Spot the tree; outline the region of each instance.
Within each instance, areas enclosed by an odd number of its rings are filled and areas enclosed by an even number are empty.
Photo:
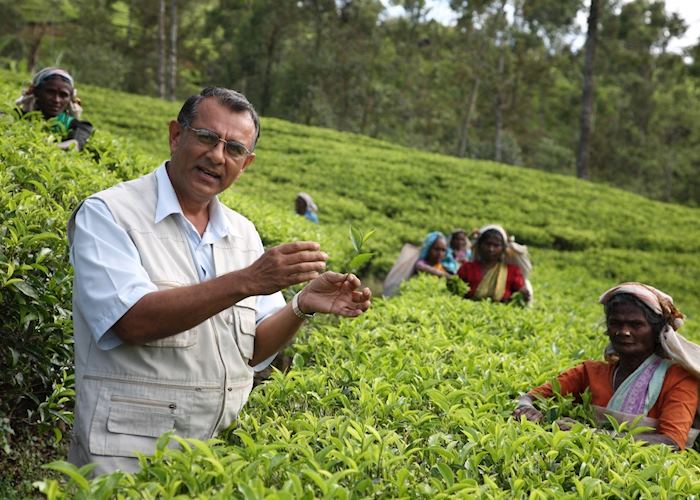
[[[590,179],[589,164],[589,152],[593,115],[594,91],[594,69],[596,49],[598,41],[598,27],[600,0],[590,0],[590,4],[587,23],[587,33],[585,45],[585,54],[583,86],[582,94],[581,117],[580,136],[576,164],[577,176],[582,179]]]

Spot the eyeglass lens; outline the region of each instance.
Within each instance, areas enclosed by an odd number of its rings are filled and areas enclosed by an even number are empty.
[[[201,142],[209,146],[216,146],[220,142],[224,142],[226,151],[230,156],[236,158],[248,154],[247,148],[242,144],[236,141],[231,140],[229,141],[225,141],[218,136],[215,132],[205,129],[192,129],[192,130],[200,141]]]

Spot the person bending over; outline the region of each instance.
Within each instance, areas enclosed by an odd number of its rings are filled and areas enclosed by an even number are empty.
[[[320,222],[317,214],[318,208],[310,195],[304,192],[299,192],[295,200],[295,212],[299,215],[303,216],[310,221],[317,224]]]

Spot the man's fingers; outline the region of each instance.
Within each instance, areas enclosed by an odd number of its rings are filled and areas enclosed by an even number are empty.
[[[365,288],[361,290],[354,290],[352,293],[352,298],[354,302],[361,302],[368,301],[371,297],[371,291],[369,288]]]
[[[288,243],[280,245],[273,248],[284,254],[292,254],[305,251],[316,251],[320,250],[320,244],[316,242],[310,241],[298,241],[296,242]]]
[[[324,270],[326,266],[325,262],[321,261],[315,262],[306,262],[293,265],[287,266],[286,270],[286,275],[290,276],[312,272],[320,273]]]
[[[302,273],[292,274],[288,276],[288,284],[283,287],[284,289],[288,286],[307,282],[315,279],[320,276],[319,272],[315,271],[306,272]]]
[[[289,264],[295,264],[305,262],[324,262],[328,260],[328,256],[325,252],[317,251],[302,251],[290,254],[285,254],[285,262]]]

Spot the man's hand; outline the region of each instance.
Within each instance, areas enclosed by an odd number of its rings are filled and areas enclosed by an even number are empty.
[[[316,279],[325,268],[328,257],[326,253],[322,252],[318,243],[309,241],[301,241],[281,245],[271,248],[246,269],[240,270],[246,274],[244,282],[249,283],[250,289],[249,295],[267,295],[293,285]]]
[[[326,272],[312,281],[304,288],[299,297],[299,308],[306,313],[329,313],[349,317],[357,317],[370,307],[371,291],[367,288],[358,289],[361,285],[359,278],[352,274],[343,274],[332,272]]]

